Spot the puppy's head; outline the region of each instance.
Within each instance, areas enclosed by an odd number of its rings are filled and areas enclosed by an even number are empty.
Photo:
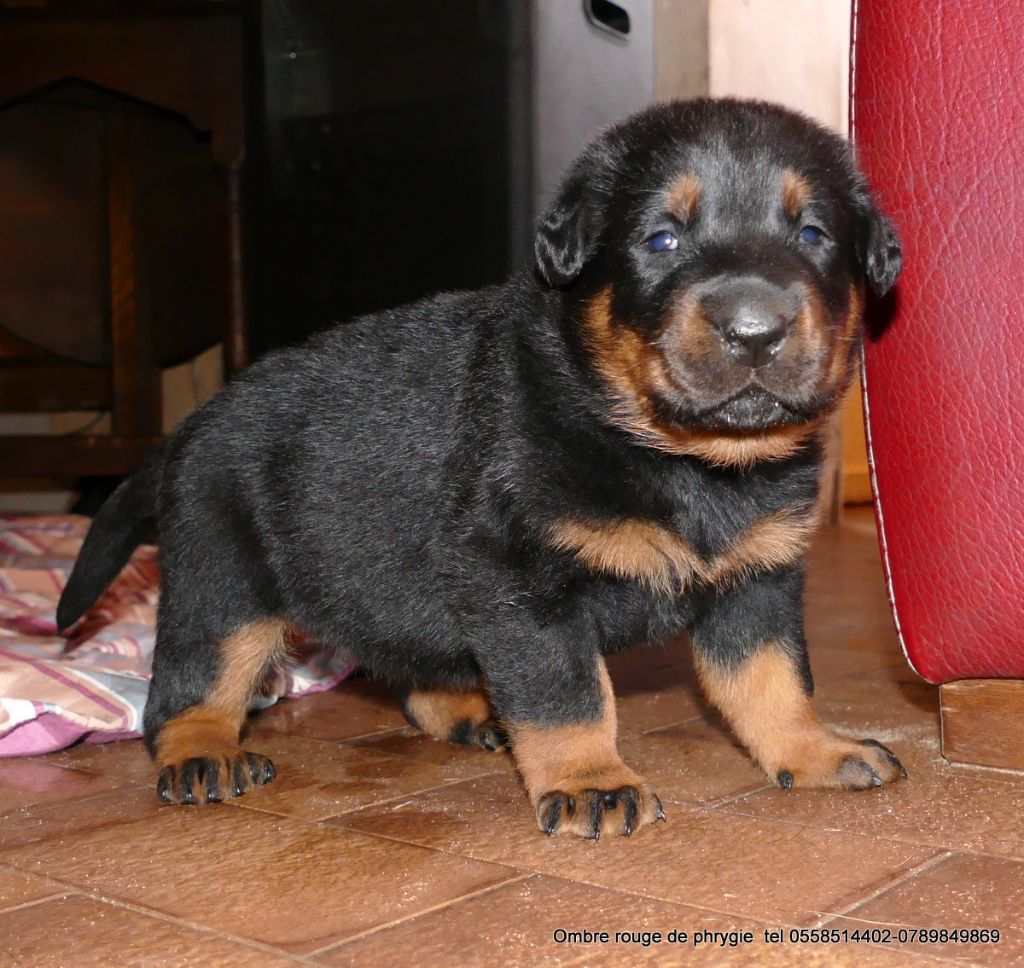
[[[799,115],[764,103],[705,99],[657,106],[606,131],[580,155],[538,228],[535,247],[538,272],[548,285],[564,290],[585,354],[611,399],[608,418],[650,446],[726,465],[787,456],[821,425],[849,385],[866,286],[881,296],[894,284],[903,260],[895,232],[872,200],[845,141]]]

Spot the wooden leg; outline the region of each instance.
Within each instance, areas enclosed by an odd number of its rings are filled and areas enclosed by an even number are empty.
[[[1024,680],[977,679],[942,684],[940,692],[943,755],[952,762],[1024,771]]]

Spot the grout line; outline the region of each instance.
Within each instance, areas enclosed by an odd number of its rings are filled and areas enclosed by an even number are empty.
[[[66,891],[60,890],[53,894],[27,901],[0,909],[0,919],[7,914],[18,911],[41,904],[59,900],[72,896],[81,895],[81,891],[77,890],[71,891]]]
[[[379,737],[386,736],[401,732],[410,728],[407,724],[383,729],[371,730],[367,732],[339,739],[328,739],[320,741],[338,745],[346,745],[373,737]],[[294,734],[283,732],[279,734],[286,737]],[[400,754],[388,754],[391,755],[402,755]]]
[[[128,790],[138,790],[140,785],[117,780],[125,786],[113,788],[63,800],[53,800],[49,802],[35,802],[0,813],[0,823],[17,815],[24,815],[32,811],[44,811],[52,809],[61,809],[73,805],[77,806],[87,802],[120,793],[124,794]],[[90,774],[99,778],[109,779],[110,778],[95,774]],[[1,851],[8,848],[0,848]]]
[[[414,738],[419,735],[424,735],[408,724],[402,726],[392,727],[381,730],[377,730],[337,740],[329,741],[339,745],[348,745],[375,737],[384,737],[393,735],[397,733],[405,733]],[[403,755],[401,754],[390,754],[393,755]]]
[[[708,720],[710,726],[712,724],[706,715],[702,714],[697,714],[690,717],[657,726],[647,730],[641,731],[637,736],[645,736],[668,730],[676,727],[690,724],[695,722]],[[714,742],[707,740],[693,740],[696,742]]]
[[[385,806],[409,797],[416,797],[460,783],[478,780],[484,777],[502,775],[495,770],[469,776],[457,778],[363,804],[318,818],[311,818],[299,816],[292,813],[284,813],[264,807],[258,806],[251,802],[246,802],[240,798],[236,798],[230,804],[246,810],[258,812],[280,818],[302,820],[308,823],[324,824],[336,818],[345,816],[351,813],[375,807]]]
[[[160,920],[207,935],[216,937],[273,955],[297,961],[303,964],[315,964],[305,956],[296,954],[253,939],[246,938],[192,921],[159,909],[106,895],[85,885],[80,885],[57,878],[49,877],[56,883],[68,889],[66,893],[41,901],[74,896],[87,898],[110,906],[128,910],[143,916]],[[30,902],[18,907],[28,907],[37,902]],[[0,913],[5,913],[18,908],[11,908]]]
[[[348,828],[364,835],[398,843],[415,846],[465,860],[505,867],[514,871],[524,871],[544,877],[646,900],[693,909],[720,917],[733,918],[737,920],[757,922],[767,927],[775,926],[798,927],[804,926],[796,920],[787,921],[780,918],[765,918],[761,914],[710,907],[690,900],[680,901],[657,894],[649,894],[618,887],[611,887],[606,884],[584,878],[567,878],[536,867],[520,863],[514,867],[510,862],[496,860],[471,853],[462,853],[455,850],[403,839],[394,836],[353,827]],[[682,804],[678,804],[696,814],[703,811]]]
[[[380,925],[358,932],[340,941],[332,943],[309,953],[310,959],[345,946],[351,942],[360,940],[370,935],[386,930],[446,908],[471,900],[508,886],[529,880],[538,875],[531,871],[470,892],[461,896],[443,901],[433,906]]]
[[[816,912],[827,920],[820,920],[816,926],[825,926],[883,895],[893,889],[913,879],[938,865],[955,854],[953,850],[940,850],[901,874],[879,886],[876,890],[870,891],[834,912]]]
[[[752,785],[746,789],[733,794],[727,795],[714,799],[703,804],[710,810],[718,810],[719,808],[755,795],[764,791],[774,789],[773,785],[767,783],[759,785]]]

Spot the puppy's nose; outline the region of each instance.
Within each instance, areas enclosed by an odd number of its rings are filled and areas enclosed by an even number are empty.
[[[777,356],[786,339],[788,331],[788,321],[784,316],[766,311],[744,309],[727,319],[720,327],[730,355],[738,363],[755,369],[765,366]]]

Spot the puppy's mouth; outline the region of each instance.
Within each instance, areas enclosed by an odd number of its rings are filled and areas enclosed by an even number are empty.
[[[693,412],[686,423],[703,429],[739,433],[755,433],[776,428],[806,423],[815,416],[804,409],[784,400],[757,384],[752,383],[723,402]]]

